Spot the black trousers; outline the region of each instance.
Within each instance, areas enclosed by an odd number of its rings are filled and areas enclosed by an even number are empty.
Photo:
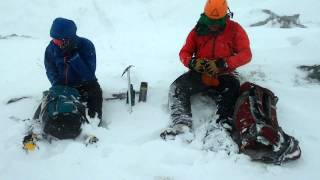
[[[79,86],[74,87],[79,91],[79,92],[81,96],[81,101],[87,103],[86,105],[88,109],[88,113],[89,117],[93,118],[97,114],[99,119],[102,119],[102,104],[103,100],[102,95],[102,90],[100,87],[99,83],[96,81],[89,81],[91,82],[87,82],[83,83]]]
[[[236,76],[232,75],[222,75],[218,77],[220,84],[216,87],[209,87],[203,84],[201,78],[201,74],[194,71],[189,71],[179,77],[171,84],[169,94],[169,105],[171,118],[172,122],[171,125],[173,126],[177,124],[184,124],[192,128],[192,120],[191,105],[190,100],[191,96],[201,92],[205,92],[215,100],[217,106],[219,118],[225,118],[232,117],[235,103],[239,95],[240,83]]]

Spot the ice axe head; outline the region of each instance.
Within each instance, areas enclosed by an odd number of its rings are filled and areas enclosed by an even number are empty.
[[[134,66],[132,65],[128,65],[130,66],[126,67],[121,76],[122,76],[132,67]]]

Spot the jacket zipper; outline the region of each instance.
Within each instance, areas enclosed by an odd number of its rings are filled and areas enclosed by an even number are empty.
[[[68,66],[67,59],[68,58],[64,57],[65,71],[65,85],[69,84],[68,83]]]
[[[216,36],[212,37],[214,38],[213,41],[213,58],[215,58],[215,53],[216,41],[217,37]]]
[[[215,53],[216,41],[216,40],[218,36],[214,36],[213,43],[213,56],[216,61]],[[218,77],[216,73],[214,76],[214,78],[216,78],[217,80]]]

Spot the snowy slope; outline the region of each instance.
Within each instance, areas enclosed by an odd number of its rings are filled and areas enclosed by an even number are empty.
[[[193,98],[193,104],[196,138],[190,145],[179,140],[165,142],[158,137],[161,129],[167,126],[169,119],[167,108],[167,94],[170,83],[181,74],[187,71],[179,61],[178,53],[187,35],[196,22],[206,1],[162,0],[93,0],[89,1],[81,0],[57,1],[43,0],[14,0],[0,3],[0,37],[12,34],[24,35],[29,37],[13,37],[0,40],[0,114],[1,118],[0,135],[0,179],[7,180],[31,179],[35,180],[72,179],[152,180],[243,179],[265,179],[316,180],[320,178],[318,170],[320,163],[320,136],[318,130],[320,115],[318,101],[320,100],[319,85],[310,83],[304,80],[304,74],[297,70],[295,66],[303,64],[311,65],[319,62],[320,19],[317,13],[320,8],[320,2],[316,0],[301,1],[295,0],[266,0],[262,1],[244,0],[230,0],[229,5],[235,13],[235,19],[245,27],[250,38],[253,52],[253,58],[251,63],[238,70],[247,79],[272,89],[280,98],[278,109],[279,122],[285,131],[298,139],[302,149],[302,159],[280,167],[251,162],[247,156],[234,154],[228,155],[224,152],[202,151],[201,139],[203,135],[202,127],[214,114],[215,106],[203,98]],[[126,90],[126,79],[121,77],[122,70],[128,65],[133,64],[132,79],[136,89],[141,81],[149,82],[148,102],[134,107],[132,115],[128,113],[127,107],[123,101],[104,102],[104,119],[108,122],[108,128],[98,128],[93,125],[87,125],[83,131],[95,134],[100,140],[97,146],[86,147],[78,141],[66,140],[52,143],[40,142],[40,149],[28,155],[21,148],[21,142],[29,122],[20,120],[32,117],[41,97],[43,91],[50,87],[43,64],[43,57],[45,48],[50,39],[49,30],[53,19],[60,16],[73,19],[78,27],[78,34],[92,40],[96,46],[97,56],[97,76],[103,89],[105,98],[112,93]],[[309,28],[282,29],[269,26],[257,27],[248,26],[267,17],[259,10],[267,8],[281,15],[301,14],[301,22]],[[34,97],[9,105],[4,105],[9,98],[26,95]]]

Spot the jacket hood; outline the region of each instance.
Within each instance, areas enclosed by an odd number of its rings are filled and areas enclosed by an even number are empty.
[[[68,19],[62,18],[56,18],[53,22],[51,27],[50,34],[51,37],[57,39],[72,39],[76,37],[76,34],[77,28],[74,22],[74,21]]]

